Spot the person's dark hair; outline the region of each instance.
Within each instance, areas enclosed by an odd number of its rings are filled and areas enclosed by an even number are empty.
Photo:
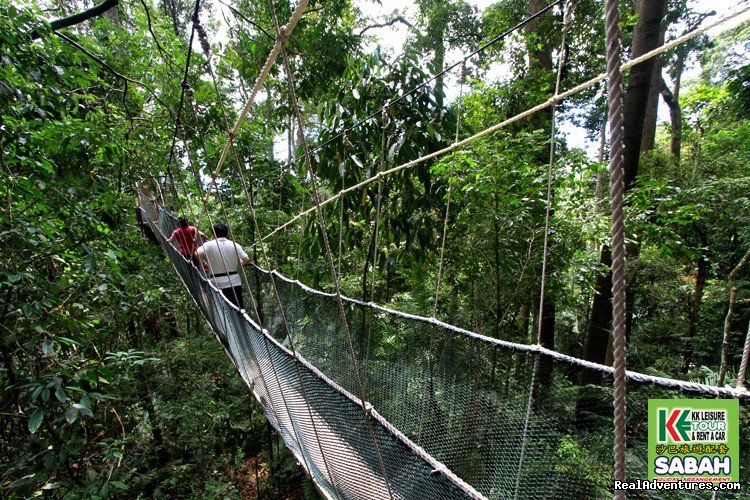
[[[213,225],[213,230],[215,234],[216,238],[220,238],[224,237],[224,238],[228,236],[228,228],[225,224],[221,223],[218,223]]]
[[[184,229],[186,229],[189,225],[187,220],[186,217],[183,216],[178,218],[178,222],[180,227]]]

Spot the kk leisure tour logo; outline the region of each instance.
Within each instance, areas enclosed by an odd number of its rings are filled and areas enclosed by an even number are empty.
[[[649,401],[648,409],[649,437],[649,479],[658,481],[711,482],[739,482],[739,404],[738,400],[660,399]]]

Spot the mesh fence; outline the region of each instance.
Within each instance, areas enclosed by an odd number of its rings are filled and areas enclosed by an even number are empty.
[[[258,304],[260,318],[250,318],[231,305],[171,245],[164,246],[177,271],[208,320],[239,371],[264,408],[268,418],[320,488],[329,498],[452,498],[473,497],[500,498],[612,498],[613,423],[611,378],[607,369],[538,348],[488,339],[434,320],[412,316],[346,298],[345,307],[366,400],[373,409],[366,418],[358,398],[352,362],[335,297],[250,265],[247,269],[246,305],[251,293]],[[731,395],[731,391],[632,374],[628,384],[628,442],[627,473],[629,480],[647,477],[647,407],[649,398],[721,397]],[[173,216],[146,206],[151,225],[161,241],[177,226]],[[712,492],[640,492],[638,498],[711,498]],[[745,472],[750,464],[750,435],[744,429],[741,446],[743,490],[750,488]],[[740,398],[741,423],[750,420],[750,400]],[[288,332],[282,319],[282,307],[289,326]],[[277,301],[272,286],[276,286],[281,301]]]

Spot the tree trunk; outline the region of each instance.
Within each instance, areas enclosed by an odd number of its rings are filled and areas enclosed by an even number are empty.
[[[724,324],[724,330],[721,353],[721,363],[719,373],[718,386],[722,386],[726,375],[728,364],[728,351],[731,332],[731,324],[734,313],[738,292],[734,282],[737,275],[744,267],[750,258],[750,250],[749,248],[738,264],[728,275],[728,282],[730,293],[728,309]]]
[[[644,128],[641,140],[641,152],[652,150],[654,148],[657,125],[659,98],[661,86],[663,66],[660,55],[653,59],[653,68],[649,88],[648,99],[646,107],[644,122]],[[658,46],[663,45],[666,29],[666,24],[662,25],[660,20],[659,25],[660,29],[658,39]]]
[[[682,119],[681,108],[677,97],[668,87],[662,77],[660,84],[662,97],[669,108],[670,116],[670,126],[671,130],[670,145],[670,152],[679,166],[681,151]]]
[[[623,165],[626,191],[633,187],[637,175],[641,142],[652,75],[654,67],[653,59],[634,66],[631,71],[624,103],[624,146]],[[611,331],[612,313],[611,309],[612,287],[611,269],[603,276],[598,276],[589,326],[589,331],[584,350],[584,359],[598,363],[603,363],[606,357],[608,338]],[[634,32],[631,58],[635,58],[657,47],[661,31],[661,22],[666,10],[667,0],[639,0],[637,10],[640,17]],[[609,269],[611,265],[610,247],[606,246],[601,250],[600,263]],[[581,383],[598,383],[601,377],[593,373],[583,372]]]
[[[641,143],[642,143],[647,107],[655,64],[653,58],[636,65],[631,69],[624,101],[623,113],[624,127],[624,144],[623,165],[626,191],[633,186],[638,170]],[[632,58],[638,57],[658,47],[662,32],[661,23],[666,11],[667,0],[637,0],[637,12],[639,19],[634,31],[632,46]]]
[[[689,318],[688,337],[684,355],[683,373],[688,373],[692,360],[693,352],[692,343],[697,334],[700,311],[702,304],[703,293],[707,279],[708,271],[708,258],[702,249],[700,256],[697,261],[696,272],[696,279],[694,288],[693,299],[689,311]],[[703,250],[707,247],[708,242],[704,232],[697,228]]]

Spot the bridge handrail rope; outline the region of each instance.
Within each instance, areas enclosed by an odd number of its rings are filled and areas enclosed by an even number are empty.
[[[310,153],[304,132],[304,125],[296,95],[296,89],[295,78],[290,66],[285,48],[281,47],[284,68],[286,72],[289,94],[297,122],[298,138],[303,147],[305,155],[305,162],[309,176],[319,224],[325,248],[326,259],[335,287],[337,303],[342,324],[346,339],[359,398],[360,398],[363,418],[366,423],[373,445],[375,454],[390,498],[394,498],[389,479],[372,423],[370,419],[368,407],[356,357],[354,351],[353,342],[342,298],[339,277],[335,267],[321,204],[314,173],[310,159]],[[270,0],[271,13],[277,30],[280,29],[272,0]]]
[[[451,324],[432,317],[422,316],[400,311],[372,302],[368,302],[342,295],[343,302],[374,309],[385,314],[409,320],[432,325],[448,330],[463,337],[479,341],[496,349],[507,351],[514,351],[532,354],[540,354],[564,363],[599,372],[610,376],[614,373],[612,367],[564,354],[537,344],[527,344],[499,339],[468,330]],[[626,374],[628,381],[671,389],[678,389],[688,392],[696,392],[716,397],[741,399],[750,403],[750,393],[727,386],[722,387],[647,374],[628,370]],[[306,293],[323,297],[336,298],[336,293],[322,291],[308,286],[298,280],[289,278],[275,270],[262,269],[255,266],[259,271],[265,274],[272,274],[281,280],[298,287]]]
[[[321,201],[321,206],[327,205],[346,195],[374,182],[381,178],[410,168],[429,160],[457,150],[464,146],[504,128],[512,124],[560,102],[607,79],[606,72],[563,92],[555,95],[546,101],[513,116],[460,141],[438,150],[374,175],[335,194],[325,200]],[[750,6],[746,6],[665,44],[636,58],[624,63],[620,67],[621,71],[625,71],[642,62],[657,56],[708,31],[750,11]],[[302,217],[312,213],[317,209],[313,207],[299,213],[254,243],[253,246],[261,243],[298,221]]]

